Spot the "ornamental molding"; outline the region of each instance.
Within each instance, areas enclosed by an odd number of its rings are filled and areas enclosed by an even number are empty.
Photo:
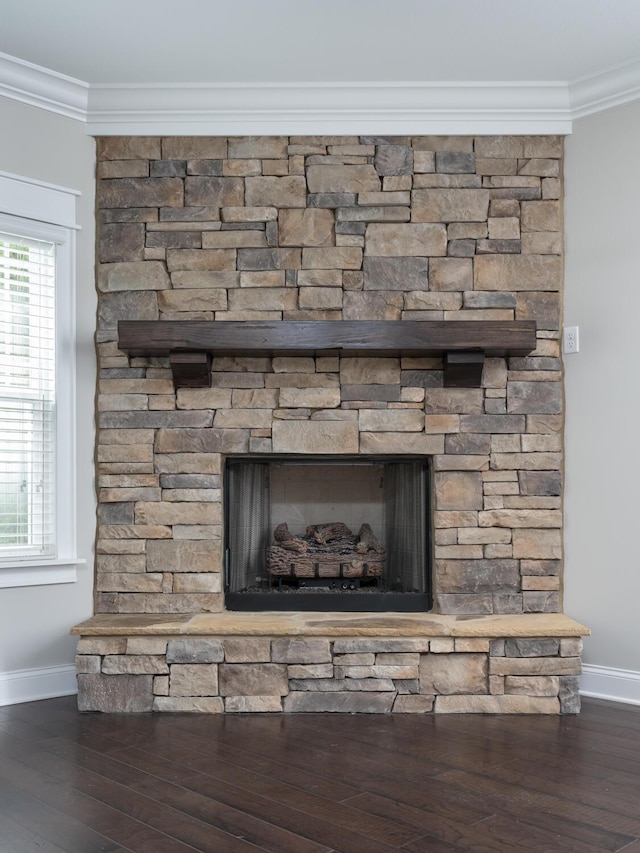
[[[266,135],[355,134],[359,135],[490,134],[569,134],[575,120],[640,98],[640,60],[570,82],[327,83],[130,84],[90,84],[4,54],[0,54],[0,96],[85,123],[87,135]]]

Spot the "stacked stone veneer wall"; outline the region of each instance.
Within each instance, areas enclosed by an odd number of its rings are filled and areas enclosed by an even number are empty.
[[[78,649],[79,707],[84,711],[265,712],[462,713],[578,713],[581,640],[577,638],[498,639],[478,638],[347,638],[343,639],[267,637],[183,638],[121,636],[115,637],[82,637]]]
[[[434,609],[450,615],[560,611],[562,416],[562,378],[559,339],[562,268],[561,203],[562,139],[555,137],[346,137],[192,138],[103,138],[98,141],[99,272],[98,517],[96,607],[98,613],[214,612],[224,607],[221,578],[222,516],[220,472],[225,453],[425,454],[434,457]],[[167,361],[126,357],[117,347],[117,319],[164,320],[536,320],[539,346],[528,358],[488,359],[481,389],[443,389],[441,360],[434,358],[215,358],[211,389],[173,389]],[[154,678],[164,685],[167,663]]]

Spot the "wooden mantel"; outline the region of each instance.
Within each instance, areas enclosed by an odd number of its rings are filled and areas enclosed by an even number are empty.
[[[536,348],[536,321],[278,321],[274,322],[246,321],[123,321],[118,322],[119,349],[131,356],[154,357],[169,356],[176,387],[207,387],[210,383],[211,358],[215,356],[294,356],[337,355],[343,357],[421,357],[442,355],[444,360],[444,385],[448,387],[480,387],[484,356],[526,356]]]

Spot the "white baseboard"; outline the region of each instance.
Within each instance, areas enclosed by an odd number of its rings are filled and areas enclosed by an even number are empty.
[[[580,692],[582,696],[597,698],[626,703],[640,705],[640,672],[585,664],[583,668],[580,685]]]
[[[76,673],[74,665],[66,665],[41,668],[27,669],[0,673],[0,706],[15,704],[62,696],[73,695],[77,693]]]

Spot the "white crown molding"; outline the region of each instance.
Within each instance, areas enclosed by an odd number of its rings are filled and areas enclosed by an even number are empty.
[[[5,54],[0,52],[0,95],[25,104],[37,107],[70,118],[86,122],[88,101],[89,84]]]
[[[588,76],[572,81],[569,86],[572,119],[575,120],[617,106],[625,104],[640,98],[640,60],[635,62],[612,68],[594,75]]]
[[[395,83],[277,84],[253,84],[112,86],[103,84],[90,87],[87,132],[92,135],[143,135],[344,134],[465,134],[570,133],[569,95],[564,84],[445,83],[441,84]]]
[[[370,134],[569,134],[574,120],[640,98],[640,61],[568,82],[341,83],[115,84],[89,84],[0,52],[0,96],[86,123],[88,135],[171,135]]]
[[[580,693],[584,696],[632,704],[640,705],[640,672],[585,664],[580,681]]]

